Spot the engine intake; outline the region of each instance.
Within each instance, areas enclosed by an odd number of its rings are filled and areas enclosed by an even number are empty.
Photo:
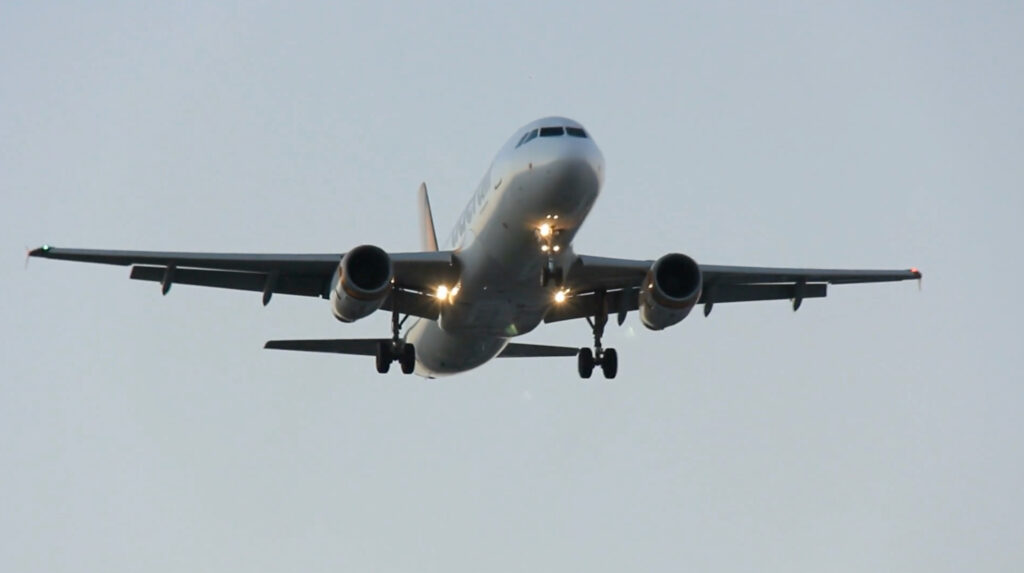
[[[686,317],[700,298],[703,282],[700,266],[691,258],[682,254],[674,253],[663,256],[654,263],[646,276],[639,295],[639,312],[642,323],[650,330],[660,330],[678,323]]]
[[[371,245],[363,245],[348,251],[344,256],[332,281],[330,296],[333,314],[341,322],[353,322],[367,316],[380,308],[391,290],[393,275],[393,266],[389,255],[381,248]]]

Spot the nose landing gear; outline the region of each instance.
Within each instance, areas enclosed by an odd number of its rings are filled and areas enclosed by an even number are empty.
[[[548,259],[542,270],[541,277],[541,286],[546,287],[550,284],[558,287],[562,286],[564,279],[564,273],[562,267],[557,264],[553,257],[549,255]]]
[[[542,252],[547,255],[547,261],[542,270],[540,283],[542,287],[554,286],[561,287],[564,281],[564,271],[557,263],[555,256],[562,249],[556,241],[561,231],[556,227],[558,215],[548,215],[545,220],[537,229],[537,237]]]

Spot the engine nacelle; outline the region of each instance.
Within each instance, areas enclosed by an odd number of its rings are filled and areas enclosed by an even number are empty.
[[[702,275],[699,265],[691,258],[682,254],[674,253],[663,256],[654,263],[648,272],[640,289],[639,302],[639,314],[643,325],[652,330],[660,330],[678,323],[688,315],[700,298],[702,290]]]
[[[351,250],[344,255],[332,280],[330,299],[334,317],[343,322],[352,322],[370,315],[381,307],[392,288],[393,266],[389,255],[379,247],[364,244]]]

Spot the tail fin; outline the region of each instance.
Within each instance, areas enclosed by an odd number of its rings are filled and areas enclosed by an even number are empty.
[[[423,250],[428,251],[438,251],[438,244],[425,182],[421,184],[418,191],[419,212],[421,229],[421,241]]]

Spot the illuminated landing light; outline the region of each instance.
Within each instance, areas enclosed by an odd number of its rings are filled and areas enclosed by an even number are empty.
[[[543,223],[538,229],[539,232],[542,237],[546,238],[551,236],[553,231],[551,225],[547,223]]]
[[[544,252],[548,252],[549,248],[549,246],[545,244],[541,246],[541,251]]]
[[[560,247],[559,245],[555,245],[552,250],[557,253],[558,252],[560,251]]]
[[[565,302],[567,298],[568,294],[567,290],[562,289],[557,291],[554,295],[554,302],[557,304],[561,304]]]
[[[450,287],[443,285],[437,287],[434,297],[443,302],[452,303],[459,292],[461,286],[457,285]]]

